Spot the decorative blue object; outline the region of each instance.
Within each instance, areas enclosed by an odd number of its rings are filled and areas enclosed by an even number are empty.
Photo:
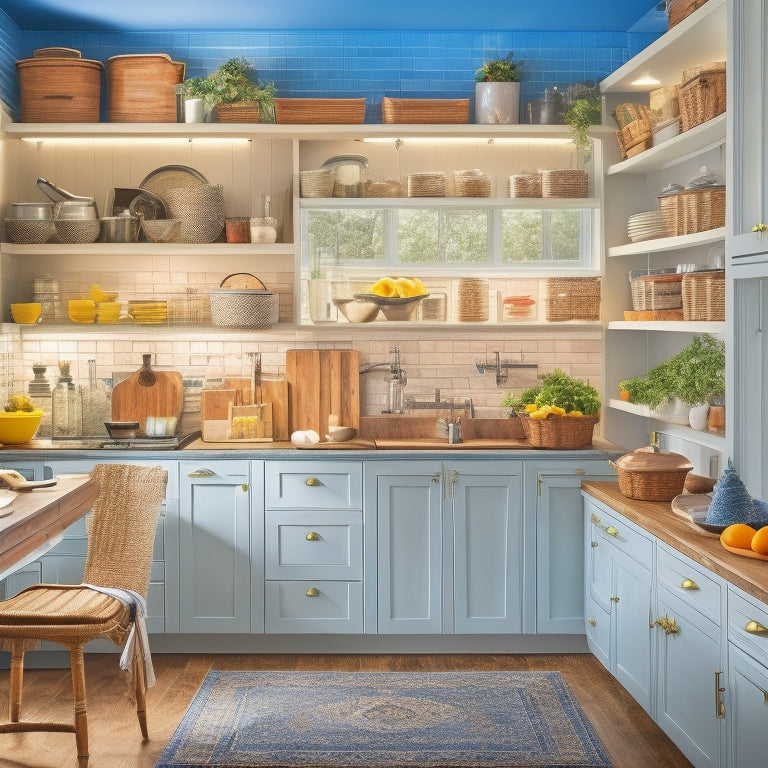
[[[768,524],[768,505],[757,499],[752,498],[729,458],[728,466],[714,486],[706,520],[707,524],[726,526],[737,523],[744,523],[757,529]]]

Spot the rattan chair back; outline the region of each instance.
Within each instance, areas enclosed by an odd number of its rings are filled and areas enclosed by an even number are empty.
[[[89,523],[88,546],[83,578],[85,583],[108,587],[133,590],[146,598],[148,588],[154,542],[160,505],[165,495],[167,472],[163,467],[120,464],[99,464],[94,467],[91,474],[100,484],[100,491],[92,511]]]

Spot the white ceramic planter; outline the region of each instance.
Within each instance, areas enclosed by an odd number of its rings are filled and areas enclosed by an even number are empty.
[[[709,406],[708,402],[703,404],[697,405],[691,407],[689,413],[689,423],[692,429],[699,431],[706,431],[709,411]]]
[[[520,82],[480,82],[475,84],[475,124],[519,124]]]

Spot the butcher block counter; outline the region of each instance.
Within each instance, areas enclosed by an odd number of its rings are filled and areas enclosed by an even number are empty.
[[[619,490],[617,483],[592,481],[584,481],[581,488],[591,496],[607,505],[673,548],[692,559],[759,600],[768,604],[768,562],[730,553],[721,546],[718,535],[702,531],[672,512],[670,502],[658,502],[640,501],[625,497]]]

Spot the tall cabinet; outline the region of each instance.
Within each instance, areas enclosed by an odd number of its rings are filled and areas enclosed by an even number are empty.
[[[679,264],[695,263],[699,267],[710,267],[724,253],[725,227],[692,234],[629,242],[626,227],[629,215],[659,209],[658,193],[669,183],[684,184],[699,174],[702,165],[726,181],[726,115],[720,115],[629,158],[621,160],[617,142],[605,141],[606,183],[605,208],[606,246],[605,275],[611,290],[605,292],[603,315],[606,319],[604,387],[607,403],[605,434],[608,439],[631,448],[647,444],[651,430],[661,431],[675,440],[686,440],[686,450],[696,452],[695,446],[704,446],[700,456],[691,456],[702,474],[718,473],[719,466],[710,467],[709,456],[724,453],[727,444],[722,437],[670,423],[641,407],[618,399],[618,381],[643,374],[687,345],[696,333],[724,334],[725,324],[720,322],[624,320],[623,311],[632,307],[630,272],[634,270],[674,269]],[[727,59],[727,0],[710,0],[602,82],[605,121],[619,103],[648,103],[648,92],[657,87],[678,83],[685,68]],[[647,84],[650,75],[659,84]]]

